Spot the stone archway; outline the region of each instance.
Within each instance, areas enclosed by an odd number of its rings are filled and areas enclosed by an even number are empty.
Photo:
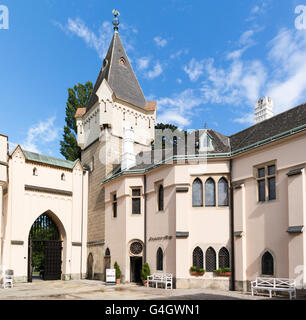
[[[31,227],[28,239],[28,282],[32,282],[33,278],[39,278],[43,280],[60,280],[62,276],[62,260],[63,238],[61,234],[60,229],[54,220],[50,212],[46,212],[37,218]]]

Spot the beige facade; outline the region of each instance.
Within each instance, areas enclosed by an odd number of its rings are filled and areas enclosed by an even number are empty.
[[[8,152],[7,138],[0,135],[1,175],[1,190],[0,198],[3,203],[3,211],[1,217],[1,263],[3,269],[10,269],[14,271],[14,276],[17,281],[27,281],[29,269],[29,236],[33,223],[43,214],[47,215],[54,223],[59,231],[62,243],[61,262],[61,279],[67,279],[84,277],[86,273],[86,266],[87,248],[86,244],[87,234],[87,187],[88,183],[87,174],[83,169],[79,161],[74,164],[63,161],[56,163],[56,159],[52,159],[49,163],[38,159],[29,159],[29,155],[40,156],[32,153],[25,153],[19,145],[9,157]]]

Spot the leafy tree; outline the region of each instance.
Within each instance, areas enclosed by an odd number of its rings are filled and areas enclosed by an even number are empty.
[[[63,139],[60,143],[61,147],[59,148],[61,153],[67,160],[74,161],[81,157],[81,149],[78,147],[76,135],[77,135],[77,131],[75,115],[77,109],[86,107],[88,101],[93,90],[93,83],[89,81],[84,84],[86,85],[81,84],[75,85],[74,88],[68,88],[68,100],[66,104],[66,119],[65,117],[66,124],[64,127]]]

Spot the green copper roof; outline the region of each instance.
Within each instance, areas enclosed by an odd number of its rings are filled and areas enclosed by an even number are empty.
[[[27,151],[23,151],[25,156],[28,161],[32,161],[41,163],[54,166],[61,167],[69,169],[73,169],[74,166],[76,162],[56,158],[39,154]]]

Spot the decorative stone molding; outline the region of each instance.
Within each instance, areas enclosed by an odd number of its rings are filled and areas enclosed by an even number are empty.
[[[62,190],[49,188],[34,186],[29,185],[25,185],[25,190],[28,191],[36,191],[46,193],[57,194],[67,196],[73,196],[73,192],[69,191]]]

